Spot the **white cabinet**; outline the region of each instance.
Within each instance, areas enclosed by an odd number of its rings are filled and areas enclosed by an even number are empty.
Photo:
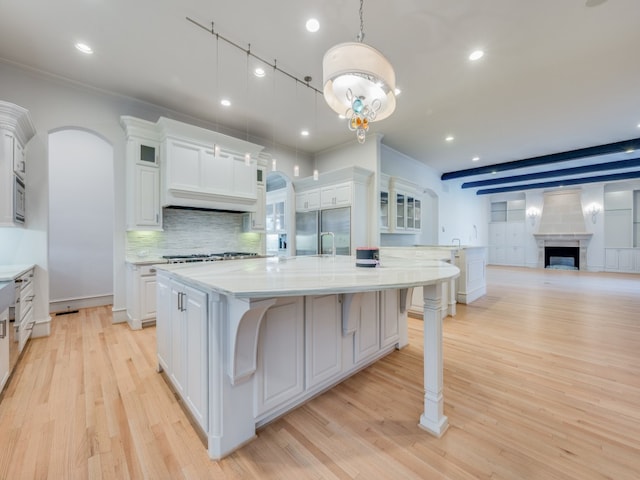
[[[332,378],[342,370],[342,344],[341,340],[342,326],[341,304],[339,300],[339,295],[332,294],[319,296],[306,297],[305,312],[305,352],[306,374],[306,388],[308,389],[320,384]]]
[[[160,200],[160,140],[154,123],[127,116],[121,116],[121,124],[125,130],[127,139],[126,162],[126,174],[127,194],[126,207],[127,230],[162,230],[162,218]]]
[[[320,207],[320,189],[317,188],[296,193],[296,211],[301,212],[305,211],[318,210]]]
[[[258,166],[256,170],[256,204],[255,211],[245,215],[243,218],[243,229],[246,233],[250,231],[257,232],[265,232],[266,230],[267,217],[266,196],[266,186],[265,182],[266,170],[264,166]]]
[[[615,272],[640,273],[640,248],[605,248],[605,270]]]
[[[489,240],[489,253],[488,258],[489,264],[502,265],[524,266],[525,262],[525,250],[526,243],[525,234],[526,230],[525,225],[525,200],[521,199],[515,200],[492,202],[490,207]]]
[[[15,307],[15,322],[16,334],[18,338],[18,352],[21,353],[31,335],[35,323],[33,309],[33,303],[35,298],[34,287],[34,278],[35,272],[33,268],[18,277],[15,281],[18,291]]]
[[[15,226],[22,227],[26,219],[26,208],[27,160],[24,147],[35,134],[35,129],[27,110],[11,103],[0,101],[0,226]]]
[[[323,186],[320,190],[320,204],[321,208],[329,208],[345,206],[350,206],[352,203],[352,184],[349,182],[339,184]]]
[[[304,391],[305,364],[304,355],[304,297],[282,298],[267,311],[260,327],[256,375],[256,408],[258,417],[278,407],[299,395]]]
[[[10,373],[9,344],[10,340],[9,329],[14,327],[9,324],[9,309],[5,307],[4,311],[0,311],[0,391],[1,393],[9,377]]]
[[[380,218],[381,232],[386,233],[415,234],[421,232],[422,222],[422,196],[420,188],[416,185],[403,179],[395,177],[389,177],[387,182],[387,176],[381,181],[380,200],[379,204],[380,210]],[[388,191],[382,190],[387,187],[388,183]]]
[[[152,265],[141,265],[127,263],[127,312],[128,322],[132,329],[139,329],[143,327],[154,323],[156,319],[156,268]]]
[[[359,311],[353,312],[359,317],[357,320],[357,328],[354,334],[354,363],[360,363],[366,361],[379,352],[380,348],[380,331],[381,319],[378,308],[378,292],[367,292],[362,294],[362,298]],[[394,318],[397,324],[397,314]]]
[[[208,430],[208,399],[207,322],[207,294],[182,283],[162,277],[158,282],[158,304],[162,308],[158,309],[157,327],[158,356],[160,365],[165,371],[168,377],[196,421],[205,432]]]
[[[398,290],[385,290],[380,292],[380,347],[383,349],[399,342],[400,328],[400,324],[398,320],[398,312],[400,312],[400,295]]]

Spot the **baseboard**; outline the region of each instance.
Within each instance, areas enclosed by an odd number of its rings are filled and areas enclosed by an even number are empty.
[[[87,308],[109,305],[113,304],[113,295],[103,295],[98,296],[50,301],[49,306],[49,313],[60,313]]]
[[[49,336],[51,333],[51,316],[47,316],[46,318],[35,321],[34,327],[31,334],[32,338],[45,337]]]
[[[118,309],[112,308],[112,323],[125,323],[128,321],[128,317],[127,312],[125,308],[122,308]]]

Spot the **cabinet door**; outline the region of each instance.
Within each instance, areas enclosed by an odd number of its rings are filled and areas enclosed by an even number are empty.
[[[179,395],[185,399],[185,387],[184,383],[187,376],[187,368],[185,356],[186,352],[186,325],[184,311],[184,293],[182,284],[171,281],[170,295],[171,299],[170,305],[171,319],[170,323],[171,329],[170,333],[171,341],[169,368],[169,376]]]
[[[321,208],[330,208],[336,205],[335,186],[325,186],[320,189],[320,204]]]
[[[422,213],[421,204],[422,204],[421,200],[416,198],[415,200],[414,198],[414,226],[415,230],[420,231],[421,229],[421,211]]]
[[[396,222],[395,224],[396,230],[404,230],[406,227],[406,198],[404,194],[397,193],[396,196]]]
[[[489,244],[493,246],[502,246],[506,245],[506,222],[499,222],[497,223],[489,223]]]
[[[507,233],[506,244],[510,246],[521,246],[525,244],[524,235],[525,229],[524,222],[507,222]]]
[[[400,315],[399,298],[399,290],[384,290],[380,292],[380,330],[381,336],[380,343],[381,349],[399,342],[399,324],[398,320]],[[423,299],[422,295],[423,291],[422,287],[413,288],[414,294],[411,296],[415,297],[417,292],[420,299],[418,311],[423,312]],[[412,309],[414,301],[412,298]]]
[[[342,324],[341,305],[338,295],[307,296],[305,310],[305,350],[307,389],[315,386],[337,374],[342,370]]]
[[[14,137],[13,140],[14,153],[13,154],[14,167],[14,171],[20,178],[24,179],[26,176],[26,158],[25,154],[24,149],[20,142]]]
[[[140,281],[139,288],[141,305],[140,306],[140,314],[142,320],[148,319],[152,319],[156,317],[157,293],[157,284],[155,275],[140,276]]]
[[[388,230],[389,226],[389,193],[385,191],[381,191],[379,195],[380,195],[380,230]]]
[[[360,309],[357,329],[354,335],[354,362],[356,363],[367,360],[370,357],[378,352],[380,348],[380,323],[378,311],[378,301],[377,292],[368,292],[363,294]]]
[[[613,249],[607,248],[609,249],[605,249],[605,269],[610,270],[618,270],[618,249]]]
[[[171,360],[171,350],[172,340],[171,336],[172,328],[172,321],[171,314],[173,313],[172,306],[172,293],[169,284],[161,278],[157,282],[157,304],[158,308],[157,312],[156,321],[157,352],[159,365],[163,369],[170,375],[169,367]]]
[[[134,202],[135,202],[135,225],[139,227],[156,227],[160,225],[160,170],[156,167],[152,167],[136,165],[135,170],[135,177],[136,186]]]
[[[634,270],[634,249],[619,249],[618,252],[618,267],[620,271],[630,272]]]
[[[184,313],[183,328],[186,328],[186,349],[183,353],[183,360],[186,366],[186,379],[182,382],[185,387],[185,400],[196,420],[204,430],[208,432],[208,371],[207,340],[208,336],[207,327],[207,293],[188,287],[184,287],[184,294],[183,303]]]
[[[257,371],[255,375],[256,387],[255,391],[257,415],[261,415],[286,403],[304,391],[304,302],[302,297],[279,299],[277,304],[271,307],[266,313],[260,327],[258,346]]]
[[[626,209],[624,210],[609,210],[605,211],[605,234],[604,239],[606,247],[614,247],[625,248],[632,247],[633,243],[633,232],[632,209]]]
[[[320,191],[319,189],[315,189],[307,192],[307,208],[310,210],[316,210],[320,208]]]
[[[9,324],[9,311],[7,307],[4,311],[0,312],[0,393],[1,393],[8,379],[10,373],[9,368],[10,368],[9,349],[9,328],[13,328],[13,326]]]

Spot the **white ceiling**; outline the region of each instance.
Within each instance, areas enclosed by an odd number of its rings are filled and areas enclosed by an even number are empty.
[[[365,0],[364,5],[365,42],[382,51],[395,68],[398,86],[402,89],[394,115],[372,125],[370,132],[383,133],[384,143],[442,172],[486,165],[640,137],[640,63],[638,59],[640,0]],[[359,29],[358,0],[217,0],[0,0],[0,58],[91,86],[144,100],[204,120],[267,139],[267,146],[285,144],[311,153],[351,140],[354,136],[314,91],[271,69],[263,80],[247,73],[256,60],[186,20],[186,16],[209,28],[214,21],[215,31],[263,58],[298,77],[312,76],[310,84],[321,91],[323,53],[334,44],[354,40]],[[81,40],[92,46],[96,54],[84,57],[72,45]],[[312,15],[320,20],[320,31],[310,35],[303,26]],[[474,64],[466,59],[471,51],[480,47],[486,51],[484,58]],[[226,110],[218,105],[222,94],[235,102]],[[303,126],[312,132],[307,139],[298,135]],[[453,142],[443,140],[449,134],[456,136]]]

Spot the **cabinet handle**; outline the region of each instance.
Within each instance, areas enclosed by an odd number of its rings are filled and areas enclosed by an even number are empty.
[[[2,331],[0,334],[0,338],[5,338],[7,333],[7,319],[3,320],[0,323],[2,326]]]
[[[150,273],[156,273],[156,269],[155,268],[151,268],[153,269],[150,269]]]
[[[178,303],[177,307],[178,311],[182,311],[181,304],[182,296],[182,292],[178,292]]]
[[[156,218],[155,222],[158,223],[159,223],[159,214],[156,214],[155,218]]]

